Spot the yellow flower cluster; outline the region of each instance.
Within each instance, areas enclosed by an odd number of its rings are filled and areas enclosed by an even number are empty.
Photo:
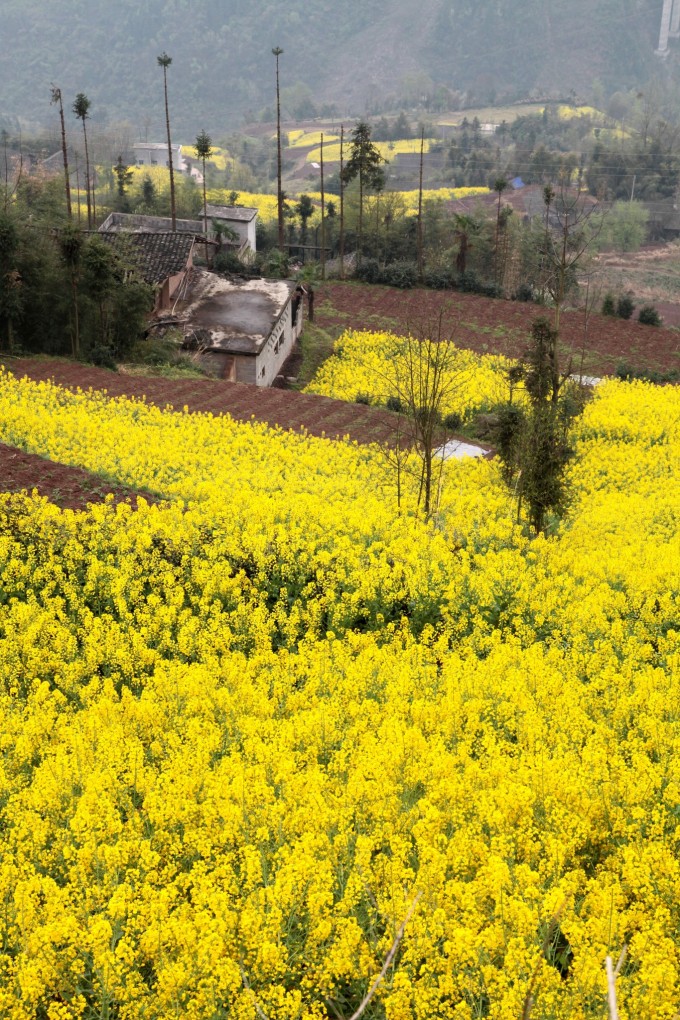
[[[348,330],[336,341],[333,356],[326,361],[306,389],[306,391],[353,402],[358,395],[365,395],[373,404],[386,404],[388,398],[403,394],[412,360],[419,341],[383,332],[371,332]],[[505,371],[510,363],[505,357],[492,355],[480,356],[471,351],[447,345],[452,357],[447,358],[445,382],[446,399],[441,409],[444,415],[456,412],[464,419],[485,406],[492,406],[508,399],[508,386]]]
[[[419,153],[421,142],[419,137],[414,139],[403,139],[387,142],[378,142],[372,143],[384,159],[388,162],[400,153]],[[324,159],[328,161],[340,161],[340,141],[330,141],[332,136],[324,136]],[[319,162],[321,155],[320,146],[307,153],[306,162]],[[351,141],[346,139],[344,145],[344,157],[346,162],[349,156]],[[428,153],[434,139],[424,139],[424,151]],[[295,145],[307,144],[311,143],[300,140]]]
[[[420,894],[399,951],[365,1016],[393,1020],[444,1018],[518,1020],[532,991],[534,1017],[595,1019],[606,1014],[605,956],[629,949],[617,986],[620,1017],[671,1020],[680,1005],[680,781],[676,767],[680,748],[680,395],[676,389],[613,382],[600,387],[580,422],[570,515],[552,537],[530,540],[513,521],[513,508],[492,462],[447,465],[442,512],[429,526],[394,503],[394,480],[380,452],[201,415],[161,411],[138,402],[21,381],[0,373],[0,440],[158,491],[170,500],[157,506],[100,505],[76,514],[33,497],[0,497],[0,931],[0,1015],[11,1020],[142,1020],[146,1018],[314,1020],[353,1013],[376,977],[412,902]]]
[[[321,141],[321,131],[306,131],[297,129],[288,133],[289,146],[295,148],[310,146],[319,146]],[[339,142],[339,135],[324,132],[324,149],[327,143]]]

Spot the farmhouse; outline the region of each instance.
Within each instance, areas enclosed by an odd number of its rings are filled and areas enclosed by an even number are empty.
[[[168,148],[167,143],[138,142],[133,145],[135,165],[140,166],[154,166],[169,167]],[[186,171],[186,165],[183,158],[181,145],[172,145],[172,155],[173,169],[180,173]]]
[[[171,309],[186,284],[193,265],[193,255],[196,238],[193,233],[151,232],[122,232],[100,228],[96,235],[104,242],[114,248],[124,262],[134,268],[144,281],[154,287],[156,295],[154,312],[159,314]]]
[[[220,206],[207,204],[208,236],[215,237],[217,232],[214,228],[216,224],[222,225],[237,235],[238,240],[239,254],[248,251],[255,253],[256,249],[256,226],[258,210],[256,208],[237,206]]]
[[[216,206],[208,205],[208,239],[218,240],[221,247],[233,250],[239,257],[243,257],[247,252],[256,252],[256,235],[257,209],[248,207]],[[170,217],[164,217],[116,212],[111,212],[99,229],[103,231],[136,232],[172,232],[172,222]],[[205,236],[204,223],[202,219],[176,219],[176,232]],[[233,240],[226,237],[217,237],[219,231],[213,228],[216,221],[234,234]]]
[[[177,310],[187,349],[193,350],[195,359],[210,373],[227,380],[254,384],[263,387],[271,386],[293,348],[302,328],[302,303],[293,281],[261,279],[230,280],[205,271],[193,270],[188,298]]]

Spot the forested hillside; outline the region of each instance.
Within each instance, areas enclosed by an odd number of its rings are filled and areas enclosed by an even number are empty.
[[[335,105],[339,114],[378,113],[386,104],[424,101],[434,107],[452,98],[486,102],[524,97],[529,93],[587,93],[597,78],[607,91],[644,82],[659,64],[653,54],[660,16],[661,0],[445,0],[347,0],[340,6],[332,0],[232,0],[227,4],[213,0],[118,0],[0,0],[3,30],[0,45],[3,73],[0,112],[7,128],[17,127],[17,122],[50,124],[56,116],[49,106],[50,82],[58,84],[66,97],[84,90],[92,101],[92,121],[130,120],[140,131],[158,133],[162,127],[162,77],[155,58],[165,50],[173,59],[169,80],[173,119],[178,131],[186,133],[202,126],[213,132],[232,127],[272,104],[274,77],[272,46],[284,48],[281,66],[284,116],[307,116]]]

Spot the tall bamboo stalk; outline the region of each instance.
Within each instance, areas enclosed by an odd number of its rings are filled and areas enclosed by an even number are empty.
[[[320,138],[320,177],[321,199],[321,278],[325,281],[326,234],[325,225],[325,199],[324,176],[324,136],[322,131]]]
[[[282,185],[282,164],[281,141],[280,114],[280,95],[279,72],[279,56],[283,53],[283,49],[277,46],[271,50],[276,59],[276,104],[277,126],[277,201],[278,223],[278,247],[283,254],[284,248],[283,196]]]
[[[340,221],[339,244],[340,268],[340,278],[344,280],[344,243],[345,239],[344,234],[344,186],[343,179],[344,157],[344,125],[341,125],[340,142],[340,175],[339,179],[340,195]]]

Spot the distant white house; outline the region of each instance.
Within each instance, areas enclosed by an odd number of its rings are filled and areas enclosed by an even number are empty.
[[[169,167],[168,150],[167,143],[138,142],[133,145],[135,164],[139,166],[154,166]],[[173,169],[181,173],[187,169],[182,153],[182,147],[178,144],[172,144],[172,153]]]

